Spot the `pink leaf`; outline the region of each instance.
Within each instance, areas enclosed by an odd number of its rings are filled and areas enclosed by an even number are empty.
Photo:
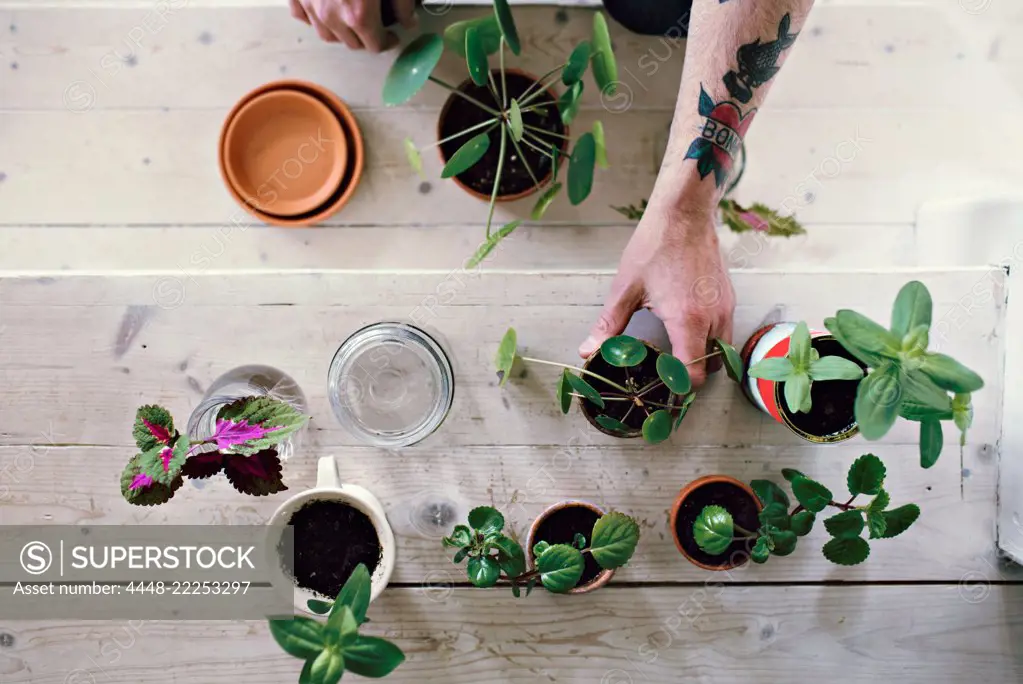
[[[763,232],[769,229],[769,222],[751,211],[745,211],[740,214],[741,218],[755,231]]]
[[[161,450],[160,455],[164,470],[164,472],[169,472],[171,460],[173,459],[174,455],[173,449],[168,445]]]
[[[265,428],[257,424],[251,425],[244,419],[239,422],[228,420],[218,420],[213,438],[216,442],[218,449],[226,449],[230,447],[263,438],[268,433],[278,429],[280,427]]]
[[[142,422],[158,442],[169,445],[171,441],[172,437],[167,429],[160,425],[152,423],[142,417]]]
[[[130,490],[134,490],[151,486],[154,482],[153,478],[145,473],[139,473],[133,479],[129,487]]]

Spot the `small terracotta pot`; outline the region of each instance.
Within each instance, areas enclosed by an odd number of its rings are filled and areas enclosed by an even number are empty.
[[[618,438],[627,439],[642,437],[642,430],[638,429],[627,433],[616,433],[600,425],[595,419],[595,415],[591,415],[591,409],[592,405],[584,397],[578,397],[577,401],[583,415],[592,426],[599,431],[607,435]],[[599,348],[587,358],[582,367],[588,371],[594,359],[600,355],[600,350]],[[646,341],[640,340],[644,342],[648,349],[648,353],[658,354],[662,353],[658,348]]]
[[[754,406],[778,422],[782,423],[798,436],[807,441],[820,444],[843,442],[856,436],[859,432],[858,426],[854,421],[848,429],[836,434],[824,436],[816,435],[795,425],[784,399],[784,383],[749,376],[748,371],[741,384],[744,395]],[[749,368],[765,358],[782,358],[788,353],[792,333],[797,325],[789,322],[767,324],[754,332],[744,345],[740,353],[745,369]],[[832,341],[836,339],[826,331],[810,330],[811,341],[815,343]]]
[[[291,79],[267,83],[252,91],[239,100],[227,116],[221,131],[218,152],[218,159],[222,178],[230,193],[242,208],[268,224],[288,227],[309,226],[325,221],[349,201],[362,177],[365,161],[365,154],[361,130],[354,116],[348,108],[334,93],[314,83]],[[296,93],[298,100],[312,98],[331,112],[343,135],[346,159],[338,185],[315,197],[316,201],[327,198],[310,210],[290,216],[274,212],[276,202],[249,196],[236,183],[235,173],[228,168],[233,165],[231,144],[238,127],[235,123],[240,114],[244,115],[254,101],[261,100],[264,95],[280,91]],[[296,205],[288,203],[283,205],[286,211]]]
[[[553,167],[540,181],[540,185],[535,185],[524,191],[508,195],[497,195],[495,202],[508,202],[520,199],[534,194],[547,184],[553,175]],[[441,109],[437,125],[437,140],[443,140],[442,124],[449,110],[455,101],[461,98],[453,92],[447,99]],[[490,195],[481,193],[465,184],[456,175],[449,178],[466,192],[489,204]],[[559,166],[565,158],[570,134],[569,126],[563,123],[564,129],[561,150],[558,160]],[[505,74],[515,74],[529,79],[535,82],[539,80],[535,75],[516,68],[505,68]],[[545,90],[556,104],[559,96],[549,87]],[[441,145],[437,145],[442,165],[447,163]],[[467,79],[458,85],[459,90],[474,83],[471,79]]]
[[[526,552],[530,561],[530,565],[535,567],[536,559],[532,550],[535,543],[540,540],[534,539],[540,525],[547,517],[556,512],[571,507],[583,507],[595,512],[599,517],[604,515],[605,511],[599,507],[588,502],[576,500],[567,500],[555,504],[544,510],[531,525],[526,539]],[[591,592],[604,586],[610,581],[616,570],[603,570],[598,576],[587,584],[576,587],[564,593],[569,594],[583,594]],[[583,531],[589,542],[592,530]]]
[[[747,484],[729,476],[721,475],[707,475],[692,481],[679,492],[672,507],[669,522],[670,530],[676,546],[680,553],[692,564],[703,569],[714,571],[730,570],[748,563],[749,557],[745,556],[742,562],[732,563],[731,559],[722,565],[715,566],[704,563],[694,558],[687,552],[678,536],[677,529],[678,516],[682,505],[689,496],[703,486],[715,483],[727,483],[740,488],[747,493],[755,503],[758,511],[762,510],[762,505],[759,499],[753,491]]]

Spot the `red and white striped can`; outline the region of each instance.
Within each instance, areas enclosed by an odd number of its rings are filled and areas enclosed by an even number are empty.
[[[742,384],[743,390],[749,400],[758,408],[806,440],[817,443],[831,443],[843,441],[858,434],[858,426],[854,423],[847,429],[839,433],[825,436],[816,435],[798,427],[794,424],[790,413],[785,405],[782,390],[783,383],[749,376],[748,371]],[[798,324],[790,322],[781,322],[766,325],[754,332],[741,350],[741,355],[745,368],[749,368],[766,358],[785,357],[789,350],[791,336]],[[810,329],[811,340],[822,338],[834,339],[828,331]]]

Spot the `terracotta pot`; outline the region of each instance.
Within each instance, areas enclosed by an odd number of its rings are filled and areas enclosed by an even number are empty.
[[[837,443],[853,438],[860,430],[854,420],[847,428],[834,434],[824,435],[816,435],[796,425],[784,399],[784,383],[751,377],[747,374],[741,385],[745,396],[757,408],[785,426],[804,440],[815,443]],[[796,328],[796,323],[782,322],[763,326],[753,333],[740,352],[744,367],[749,368],[765,358],[775,358],[784,357],[788,353],[792,331]],[[835,338],[826,331],[810,330],[811,344],[835,342]]]
[[[547,517],[556,512],[571,507],[581,507],[586,508],[596,513],[598,517],[603,516],[605,511],[599,507],[588,502],[576,500],[566,500],[553,505],[544,510],[531,525],[526,539],[526,552],[530,561],[530,565],[535,567],[536,559],[533,553],[533,545],[540,540],[535,537],[540,525]],[[591,592],[604,586],[610,581],[616,570],[603,570],[599,575],[588,583],[574,588],[564,593],[571,594],[583,594]],[[590,541],[592,530],[579,531]]]
[[[524,191],[508,195],[497,195],[496,202],[508,202],[520,199],[534,194],[541,188],[545,187],[553,175],[553,167],[540,181],[539,186],[535,185]],[[443,140],[442,124],[450,108],[456,100],[461,99],[458,95],[452,93],[447,99],[442,107],[437,124],[437,140]],[[490,195],[481,193],[465,184],[456,175],[449,178],[466,192],[486,202],[490,202]],[[558,161],[559,166],[567,156],[566,152],[569,140],[570,132],[568,124],[564,124],[564,129],[561,150]],[[536,82],[539,78],[528,72],[515,68],[506,67],[505,74],[516,74]],[[458,89],[475,85],[471,79],[466,79],[458,85]],[[559,96],[549,87],[545,90],[556,104]],[[448,160],[445,156],[439,144],[437,148],[443,166]]]
[[[310,226],[328,219],[349,201],[362,177],[365,161],[365,154],[361,130],[354,116],[348,108],[335,94],[319,85],[304,81],[290,79],[267,83],[244,96],[230,111],[221,130],[218,157],[222,178],[232,196],[245,210],[269,224],[289,227]],[[274,187],[265,188],[261,200],[258,191],[256,198],[246,194],[236,184],[236,174],[228,168],[236,165],[232,162],[233,151],[229,146],[238,130],[235,120],[247,111],[253,101],[262,100],[264,95],[280,91],[296,93],[296,99],[308,103],[313,98],[312,110],[317,111],[315,103],[323,104],[332,114],[343,135],[346,160],[339,183],[315,199],[327,198],[309,210],[290,216],[274,212],[274,204],[279,205],[278,197],[270,194]],[[284,205],[285,209],[295,205],[290,202]],[[320,116],[324,112],[321,108],[315,116]],[[322,147],[325,141],[315,141]]]
[[[589,423],[597,430],[607,435],[618,438],[628,439],[642,437],[642,430],[638,429],[627,433],[620,433],[614,432],[602,426],[595,420],[595,416],[599,413],[599,409],[582,397],[578,397],[577,401],[581,411]],[[591,364],[600,354],[599,346],[596,351],[587,358],[582,367],[586,370],[589,370]],[[663,353],[658,348],[648,342],[642,340],[648,349],[648,353],[657,354]]]
[[[723,475],[707,475],[699,478],[691,482],[682,489],[677,496],[671,510],[669,525],[676,546],[680,553],[692,564],[704,569],[715,571],[729,570],[746,564],[749,559],[748,555],[744,556],[742,562],[732,562],[732,558],[720,565],[711,565],[693,558],[684,547],[678,535],[677,528],[678,517],[681,507],[687,498],[701,487],[715,483],[727,483],[740,488],[749,495],[756,505],[757,511],[762,510],[762,505],[758,497],[748,485],[734,478]]]

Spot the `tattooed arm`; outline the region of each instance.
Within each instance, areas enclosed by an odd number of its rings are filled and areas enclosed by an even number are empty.
[[[644,215],[624,252],[602,314],[578,353],[585,358],[609,337],[621,333],[635,309],[648,307],[665,323],[675,356],[687,362],[706,354],[708,340],[718,336],[731,343],[734,292],[720,253],[715,230],[715,211],[740,150],[742,140],[809,11],[814,0],[694,0],[682,81],[667,151]],[[699,386],[707,376],[704,362],[689,367],[694,385]]]

